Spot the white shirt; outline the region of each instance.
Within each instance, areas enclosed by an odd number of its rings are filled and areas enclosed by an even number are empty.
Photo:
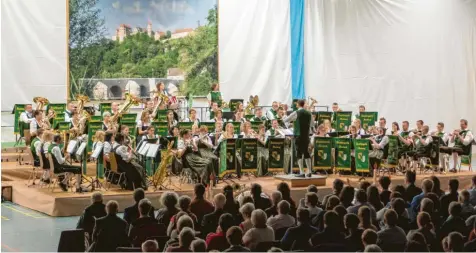
[[[108,156],[112,149],[112,146],[110,142],[104,142],[104,144],[103,151],[105,156]]]
[[[185,118],[183,122],[193,122],[195,124],[199,124],[200,122],[201,121],[197,118],[196,117],[194,121],[193,121],[188,117],[186,118]]]
[[[38,141],[34,144],[34,146],[36,155],[40,156],[41,151],[41,147],[43,144],[44,143],[40,140]]]
[[[217,147],[218,145],[219,144],[224,140],[225,140],[225,138],[223,134],[223,132],[220,136],[220,137],[217,142]],[[233,138],[237,138],[239,136],[237,134],[233,134]]]
[[[269,226],[275,230],[275,231],[281,228],[287,227],[291,227],[295,225],[295,218],[288,214],[279,214],[269,218],[268,217],[267,224]]]
[[[431,142],[432,144],[432,137],[428,135],[427,136],[425,139],[421,138],[422,139],[416,139],[416,142],[422,144],[424,146],[426,146],[430,144]]]
[[[467,145],[468,145],[473,141],[474,137],[471,131],[467,130],[465,137],[463,140],[462,144],[466,146]],[[455,137],[454,135],[451,139],[451,142],[454,143],[455,141]]]
[[[210,137],[208,135],[202,136],[204,135],[198,135],[200,136],[196,136],[193,138],[197,146],[199,142],[205,145],[209,148],[213,148],[213,144]]]
[[[322,209],[316,206],[314,207],[307,207],[308,211],[309,209],[310,216],[317,215],[315,216],[319,215],[319,213],[323,211]]]
[[[25,111],[20,114],[20,121],[25,123],[29,123],[35,118],[33,118],[31,113]]]
[[[61,153],[61,151],[59,147],[60,146],[56,146],[52,148],[51,152],[54,156],[59,164],[64,164],[65,160]]]
[[[51,143],[50,142],[47,142],[43,143],[43,146],[44,154],[47,154],[48,152],[49,145],[51,145]],[[41,153],[41,150],[40,151]]]
[[[71,113],[69,110],[66,110],[64,114],[65,116],[65,120],[63,121],[67,122],[71,122],[72,118],[70,117],[68,113],[72,114]]]
[[[366,135],[366,133],[364,129],[362,128],[361,128],[357,130],[357,134],[360,135]]]
[[[93,145],[93,152],[91,156],[91,157],[96,158],[98,158],[98,156],[92,156],[95,154],[99,155],[101,151],[101,149],[102,151],[105,145],[104,143],[99,141],[100,142],[94,142]]]
[[[271,227],[267,226],[266,228],[252,228],[247,231],[244,235],[243,238],[243,242],[250,248],[255,248],[258,243],[261,242],[265,242],[274,241],[275,237],[273,229]]]
[[[271,110],[273,109],[271,109],[266,112],[266,117],[270,120],[272,120],[276,118],[272,112]]]
[[[384,136],[381,141],[380,143],[376,144],[371,145],[374,147],[374,148],[383,150],[388,143],[389,141],[388,136]]]
[[[128,147],[121,145],[116,150],[116,154],[120,156],[124,161],[129,162],[132,158],[132,154],[128,152]]]
[[[36,133],[39,126],[37,121],[36,118],[32,118],[30,122],[30,134],[35,133]]]

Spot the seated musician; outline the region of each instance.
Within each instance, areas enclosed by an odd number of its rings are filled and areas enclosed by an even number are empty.
[[[25,104],[25,111],[20,114],[20,120],[21,122],[29,124],[33,119],[34,118],[33,113],[32,106],[31,104],[27,104],[26,106]]]
[[[146,131],[147,133],[146,135],[142,136],[142,140],[153,139],[157,139],[157,144],[159,144],[159,140],[158,135],[155,134],[155,130],[154,126],[149,126]]]
[[[117,129],[115,125],[111,120],[111,113],[109,112],[104,112],[103,115],[103,121],[102,130],[104,131],[108,131],[113,132],[117,131]]]
[[[249,122],[245,122],[243,125],[243,132],[242,130],[241,134],[243,137],[244,138],[256,138],[256,134],[254,130],[251,127],[251,123]]]
[[[54,135],[52,131],[45,130],[42,135],[41,142],[37,148],[36,153],[40,155],[43,162],[43,168],[42,166],[43,172],[40,181],[45,183],[48,184],[50,183],[50,166],[49,161],[46,156],[48,152],[49,147],[51,144],[53,140]]]
[[[64,113],[65,117],[65,122],[71,122],[72,114],[75,110],[76,109],[76,105],[72,102],[69,102],[67,105],[66,109]]]
[[[359,133],[357,131],[357,127],[355,125],[351,125],[349,128],[349,135],[347,135],[348,138],[355,139],[360,139],[361,137]]]
[[[222,122],[218,121],[220,122],[215,122],[215,125],[214,132],[211,133],[210,136],[215,146],[219,145],[217,143],[217,142],[221,135],[223,131],[223,122]]]
[[[257,163],[258,161],[258,165],[257,172],[258,170],[258,175],[264,175],[265,173],[265,169],[267,166],[268,162],[269,154],[268,150],[266,146],[266,141],[267,139],[265,126],[261,123],[258,127],[258,135],[257,133],[256,137],[258,140],[258,158]]]
[[[114,133],[110,132],[105,132],[104,145],[103,149],[103,153],[105,164],[105,175],[107,179],[110,168],[110,158],[109,156],[112,150],[115,146],[113,146],[114,139]],[[117,143],[115,143],[117,147]]]
[[[353,120],[361,118],[360,117],[360,113],[365,112],[366,110],[366,109],[364,105],[360,105],[359,108],[359,113],[354,115],[353,116]]]
[[[263,117],[262,109],[261,107],[257,107],[254,109],[255,115],[253,118],[251,118],[252,123],[253,122],[262,121],[266,121],[266,117],[264,115]]]
[[[208,133],[208,129],[207,126],[202,126],[198,129],[199,133],[197,137],[196,135],[194,138],[195,143],[198,148],[198,151],[201,157],[204,158],[212,160],[214,164],[214,168],[218,168],[218,158],[213,152],[213,148],[214,146],[212,141]]]
[[[133,155],[132,151],[129,147],[125,145],[125,135],[120,133],[115,135],[115,141],[118,145],[114,147],[110,155],[115,155],[116,160],[118,167],[119,172],[125,172],[126,176],[126,184],[125,188],[128,190],[132,190],[135,188],[142,188],[145,190],[147,189],[146,176],[144,169],[140,165],[133,161]]]
[[[391,130],[387,128],[386,123],[386,119],[383,117],[382,116],[379,120],[379,127],[385,129],[384,133],[387,135],[390,135],[391,134]]]
[[[247,121],[246,120],[244,117],[244,111],[241,111],[237,108],[235,111],[233,118],[229,120],[232,121],[237,122],[241,122],[242,124]]]
[[[409,122],[407,121],[403,121],[402,124],[402,130],[397,134],[393,134],[397,136],[398,136],[400,145],[397,156],[400,158],[398,159],[403,159],[406,154],[411,154],[411,152],[413,148],[413,137],[414,133],[410,131],[409,130]]]
[[[271,127],[270,129],[266,131],[266,140],[269,137],[273,137],[284,138],[284,137],[279,130],[280,128],[279,124],[277,119],[273,119],[272,121],[271,119]]]
[[[461,119],[460,122],[460,129],[454,131],[452,136],[451,137],[450,142],[455,144],[452,150],[453,160],[453,169],[449,170],[452,172],[456,172],[456,165],[458,161],[458,156],[461,155],[471,155],[470,153],[471,149],[471,145],[474,139],[473,133],[468,129],[468,121],[465,119]]]
[[[148,132],[147,130],[151,124],[150,113],[148,110],[143,110],[141,114],[140,120],[137,124],[137,131],[138,135],[142,137],[146,136]]]
[[[205,116],[206,121],[214,121],[214,120],[216,116],[215,113],[216,115],[217,110],[219,110],[218,103],[216,102],[212,102],[210,110],[206,112],[206,118]]]
[[[70,156],[67,152],[64,158],[59,146],[62,140],[60,135],[55,135],[53,139],[53,143],[49,146],[48,151],[52,156],[52,159],[54,164],[55,174],[67,172],[72,173],[76,176],[76,192],[82,192],[81,186],[81,179],[82,175],[81,166],[77,166],[66,164],[66,159]],[[62,182],[59,185],[63,191],[67,191],[67,185]]]
[[[215,113],[215,118],[211,120],[213,121],[211,122],[224,122],[224,119],[222,118],[223,116],[223,112],[221,111],[223,110],[217,109]]]
[[[372,150],[369,153],[369,159],[371,167],[375,169],[375,165],[379,166],[380,162],[384,155],[384,150],[389,141],[389,137],[385,135],[385,129],[381,127],[377,127],[378,133],[379,134],[375,137],[370,138]],[[373,171],[372,168],[371,171]]]
[[[104,153],[105,137],[106,133],[103,131],[96,131],[95,135],[94,136],[94,140],[92,148],[93,151],[91,156],[92,160],[96,160],[96,169],[99,170],[99,165],[103,166],[103,168],[105,168],[104,159]],[[103,176],[104,175],[99,175],[99,171],[96,172],[99,177]]]
[[[175,137],[179,138],[180,136],[180,129],[176,126],[175,126],[170,129],[169,130],[168,136],[171,137]]]
[[[442,139],[441,140],[444,142],[439,145],[443,147],[441,149],[440,147],[439,166],[440,170],[446,171],[449,168],[446,168],[447,163],[445,161],[445,156],[447,157],[451,153],[448,149],[444,148],[448,146],[448,142],[450,137],[448,133],[445,133],[444,128],[444,123],[442,122],[438,122],[436,128],[436,130],[431,133],[431,136],[437,137]]]
[[[266,116],[268,120],[272,120],[277,118],[277,114],[279,106],[277,101],[273,101],[272,104],[272,108],[266,112]]]
[[[30,134],[36,133],[37,130],[41,128],[45,128],[43,126],[42,120],[43,122],[43,114],[41,110],[35,110],[33,114],[34,118],[31,120],[30,125]]]
[[[413,132],[421,132],[424,124],[423,120],[417,120],[416,125],[416,129],[413,130]]]
[[[40,150],[40,145],[42,145],[42,141],[43,129],[38,129],[36,132],[31,135],[32,140],[31,141],[30,146],[31,154],[32,152],[34,166],[40,166],[40,160],[39,156],[41,151]]]
[[[243,103],[239,102],[236,104],[236,108],[235,111],[244,112],[244,107]]]
[[[171,129],[173,127],[178,125],[178,121],[175,118],[174,112],[172,110],[168,110],[167,114],[167,118],[168,128]]]
[[[198,136],[199,134],[199,126],[197,124],[193,124],[191,128],[191,135],[194,136]]]
[[[279,107],[278,110],[277,117],[276,117],[279,121],[280,127],[285,128],[287,128],[286,129],[290,127],[290,122],[285,121],[286,117],[286,111],[283,107]]]
[[[153,115],[152,114],[154,111],[154,101],[150,100],[146,102],[146,105],[144,109],[141,113],[138,113],[136,119],[136,123],[139,124],[139,123],[142,119],[143,114],[146,110],[149,114],[150,121],[154,120],[153,119]]]
[[[354,118],[353,124],[356,128],[357,130],[357,134],[360,135],[365,135],[366,133],[366,131],[362,128],[361,124],[361,120],[357,118],[355,120]]]
[[[391,134],[394,135],[399,135],[400,133],[400,128],[398,122],[393,122],[392,125]]]
[[[177,147],[177,157],[182,159],[183,163],[185,160],[189,168],[198,180],[196,181],[208,186],[210,180],[210,175],[214,174],[213,161],[208,158],[201,157],[198,152],[198,148],[196,144],[192,138],[188,129],[184,129],[180,132],[181,137],[178,142]]]
[[[225,131],[221,134],[217,142],[217,146],[224,140],[231,138],[237,138],[238,136],[235,132],[233,124],[229,123],[228,122],[225,128]]]
[[[414,140],[413,142],[415,145],[415,151],[413,152],[413,156],[414,160],[417,160],[422,157],[430,157],[431,149],[431,144],[433,140],[431,136],[429,134],[429,128],[426,124],[421,128],[421,132],[418,132],[412,136]],[[415,167],[418,164],[414,163]]]
[[[330,133],[335,132],[335,129],[333,128],[332,127],[331,121],[327,119],[325,120],[324,120],[323,124],[325,128],[326,133]]]
[[[189,117],[188,117],[183,121],[186,122],[193,122],[195,126],[196,125],[198,126],[200,124],[200,120],[198,119],[196,110],[192,108],[189,111]]]

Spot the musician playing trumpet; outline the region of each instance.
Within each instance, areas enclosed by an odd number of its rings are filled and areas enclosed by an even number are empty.
[[[413,157],[415,161],[422,157],[430,157],[431,149],[431,145],[430,145],[433,141],[432,137],[429,134],[429,128],[426,124],[421,128],[421,132],[418,132],[414,135],[413,135],[415,147],[416,147],[416,151],[413,153]],[[418,164],[414,163],[415,167]]]
[[[453,142],[454,144],[454,148],[452,153],[453,157],[453,169],[449,170],[452,172],[456,172],[456,165],[458,161],[458,156],[461,155],[471,155],[470,151],[471,149],[471,143],[473,142],[474,138],[473,134],[468,128],[468,121],[465,119],[461,119],[460,122],[460,129],[455,130],[452,135],[450,140],[452,144]]]

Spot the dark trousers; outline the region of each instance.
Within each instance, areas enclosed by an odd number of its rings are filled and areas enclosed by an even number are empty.
[[[310,140],[308,136],[297,136],[295,140],[296,150],[297,155],[297,159],[302,159],[303,154],[304,155],[304,159],[306,159],[310,158],[309,149],[308,150]]]

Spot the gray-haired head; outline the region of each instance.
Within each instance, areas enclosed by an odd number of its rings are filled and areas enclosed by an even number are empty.
[[[158,252],[159,248],[158,244],[156,240],[148,240],[144,242],[141,247],[143,253],[144,252]]]
[[[261,209],[257,209],[253,211],[251,215],[251,221],[254,227],[257,228],[265,228],[267,227],[266,223],[267,221],[267,217],[266,213],[262,210]]]
[[[141,200],[140,199],[138,206],[139,212],[141,216],[147,216],[149,213],[152,207],[151,201],[146,198],[145,198]]]
[[[273,191],[271,195],[271,199],[274,205],[277,205],[282,199],[282,193],[279,191]]]
[[[191,202],[191,198],[190,197],[186,195],[182,195],[181,197],[180,195],[178,202],[179,206],[182,211],[188,211],[190,207]]]
[[[189,228],[194,229],[194,223],[192,219],[187,215],[183,215],[185,216],[180,217],[178,221],[177,222],[177,231],[179,232],[184,228],[188,227]]]
[[[94,192],[91,197],[91,201],[94,203],[102,203],[103,201],[103,197],[102,193],[98,192]]]
[[[206,243],[204,240],[200,239],[196,239],[192,241],[190,248],[191,251],[192,249],[192,252],[207,252],[207,248]]]
[[[106,212],[109,214],[117,214],[119,206],[118,207],[118,202],[114,200],[111,200],[107,202],[106,207]]]
[[[103,113],[103,118],[108,117],[112,116],[111,115],[111,113],[106,111],[106,112]]]
[[[239,210],[242,215],[247,218],[250,218],[252,213],[255,209],[255,207],[253,203],[245,203],[245,204],[241,206]]]
[[[186,248],[190,248],[190,246],[192,242],[195,238],[195,234],[193,229],[186,227],[188,228],[184,228],[180,231],[179,238],[179,245],[182,247]]]
[[[374,244],[370,244],[372,245],[367,245],[364,250],[364,252],[382,252],[381,248],[378,245]]]
[[[178,202],[178,195],[174,192],[164,192],[161,197],[161,204],[167,208],[172,208],[176,206]]]

